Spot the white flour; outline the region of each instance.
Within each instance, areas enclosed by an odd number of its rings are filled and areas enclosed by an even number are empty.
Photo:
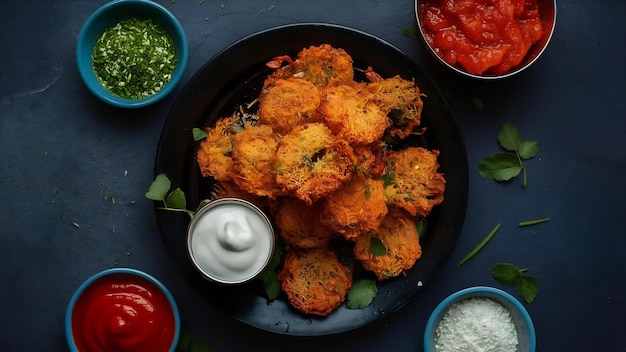
[[[509,312],[499,303],[492,299],[476,297],[460,301],[452,305],[444,315],[436,329],[435,348],[437,352],[497,352],[516,351],[518,343],[517,333]]]

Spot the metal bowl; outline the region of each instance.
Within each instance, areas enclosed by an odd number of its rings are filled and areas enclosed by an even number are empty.
[[[424,0],[415,0],[415,13],[419,30],[420,36],[428,51],[437,61],[448,69],[465,77],[482,80],[494,80],[512,76],[523,71],[535,62],[539,58],[546,48],[550,41],[555,28],[556,18],[556,0],[538,0],[540,15],[544,27],[543,36],[539,41],[532,45],[528,52],[520,64],[514,67],[505,73],[496,75],[494,74],[474,74],[467,72],[461,65],[453,65],[445,61],[442,57],[437,54],[437,49],[432,47],[426,40],[424,31],[422,25],[422,20],[419,9],[420,5]]]

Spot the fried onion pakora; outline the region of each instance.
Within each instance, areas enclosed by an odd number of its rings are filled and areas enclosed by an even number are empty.
[[[328,44],[323,44],[318,46],[311,46],[307,48],[303,48],[298,54],[296,60],[292,60],[290,56],[278,56],[266,64],[269,68],[276,70],[264,81],[264,87],[267,87],[277,80],[292,77],[302,78],[312,83],[317,86],[329,86],[345,84],[354,84],[354,76],[353,59],[346,51],[340,48],[335,48]]]
[[[236,118],[234,115],[230,117],[219,119],[214,126],[205,129],[207,135],[200,145],[197,153],[196,158],[201,174],[205,177],[210,176],[219,181],[227,181],[231,180],[232,160],[230,156],[232,149],[232,137],[238,132],[238,126],[236,123]]]
[[[354,256],[362,265],[367,270],[373,273],[376,277],[380,281],[392,278],[400,275],[412,267],[421,256],[422,252],[416,227],[414,218],[404,211],[395,207],[384,219],[378,228],[360,236],[355,239]],[[372,236],[381,241],[386,250],[385,254],[381,255],[375,255],[372,251]]]
[[[321,215],[322,222],[334,230],[343,235],[346,239],[351,240],[355,238],[365,231],[377,229],[380,224],[387,213],[388,209],[384,197],[384,188],[382,180],[367,177],[362,173],[357,173],[338,190],[325,198],[324,209]]]
[[[281,134],[286,134],[296,126],[303,123],[317,121],[317,109],[320,103],[320,95],[316,86],[307,80],[295,78],[288,78],[274,81],[273,84],[263,89],[259,99],[259,109],[258,116],[260,124],[265,124],[269,125],[277,132]]]
[[[231,176],[234,182],[242,189],[256,195],[274,198],[283,194],[276,181],[273,165],[280,138],[275,134],[270,126],[265,126],[259,125],[249,128],[245,128],[232,137],[232,145],[231,158],[233,163],[231,172]]]
[[[346,142],[336,139],[329,128],[322,123],[313,123],[298,126],[282,138],[276,154],[275,170],[277,174],[276,179],[277,183],[285,188],[292,195],[310,204],[336,190],[351,177],[354,160],[352,149]]]
[[[391,135],[403,139],[413,132],[414,129],[420,125],[423,106],[422,95],[420,90],[414,81],[404,79],[397,75],[393,77],[385,79],[373,71],[372,67],[368,67],[365,73],[367,78],[371,81],[367,85],[367,89],[373,94],[375,103],[393,120],[393,127],[390,131]]]
[[[291,305],[302,313],[323,316],[328,315],[344,301],[348,291],[352,284],[352,272],[341,263],[334,252],[327,248],[317,248],[308,250],[301,250],[291,249],[285,253],[283,267],[278,276],[282,290],[286,295]]]
[[[391,126],[391,121],[380,107],[373,102],[373,95],[361,87],[360,89],[353,86],[343,85],[322,88],[322,99],[318,110],[327,126],[340,138],[347,140],[351,145],[360,144],[369,144],[380,140],[384,134],[386,129]]]
[[[405,149],[390,152],[387,161],[384,178],[387,184],[384,191],[387,203],[403,208],[412,215],[427,216],[435,205],[441,204],[444,198],[445,182],[444,176],[438,172],[439,165],[438,160],[439,151],[431,151],[422,147],[410,147]]]
[[[323,224],[320,220],[320,214],[322,210],[323,202],[319,201],[310,206],[303,201],[295,198],[287,197],[282,197],[271,204],[270,212],[275,225],[281,237],[287,245],[301,249],[318,248],[327,247],[332,238],[335,236],[336,232]]]

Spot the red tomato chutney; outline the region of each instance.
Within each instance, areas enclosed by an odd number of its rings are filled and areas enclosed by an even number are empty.
[[[419,3],[418,12],[421,28],[427,42],[439,57],[451,65],[475,75],[496,75],[503,74],[520,64],[533,44],[542,39],[544,30],[539,11],[538,0],[424,0]]]
[[[113,351],[117,352],[140,351],[148,351],[152,352],[169,351],[175,335],[175,319],[173,310],[167,298],[160,289],[150,282],[140,277],[120,273],[106,275],[94,281],[76,301],[72,316],[72,331],[77,349],[82,352],[92,351],[101,352]]]

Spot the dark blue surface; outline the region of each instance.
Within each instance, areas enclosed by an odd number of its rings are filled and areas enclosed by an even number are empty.
[[[295,349],[339,351],[358,350],[420,351],[427,317],[440,301],[456,290],[477,285],[496,286],[516,295],[514,288],[501,286],[491,277],[490,268],[501,261],[528,268],[528,274],[536,277],[541,288],[535,302],[525,305],[535,324],[538,351],[626,351],[626,205],[626,148],[623,144],[626,104],[626,53],[623,45],[626,22],[626,1],[559,1],[556,31],[546,52],[530,69],[503,81],[481,83],[459,78],[440,69],[418,41],[404,35],[404,30],[415,25],[412,1],[263,1],[241,0],[217,1],[158,1],[178,17],[189,38],[189,59],[184,83],[214,54],[241,38],[267,28],[297,22],[327,22],[351,27],[378,36],[406,52],[439,84],[466,142],[470,172],[469,200],[464,228],[451,258],[425,290],[402,310],[368,327],[329,337],[300,338],[271,334],[238,323],[198,296],[175,269],[160,239],[152,203],[143,197],[153,177],[154,158],[163,123],[181,86],[173,94],[151,107],[130,111],[110,107],[93,96],[82,83],[75,66],[75,43],[82,24],[104,1],[29,1],[0,2],[0,183],[4,200],[0,206],[0,313],[0,351],[67,351],[63,328],[64,313],[74,290],[88,277],[104,269],[117,266],[133,267],[152,274],[169,288],[180,307],[182,326],[220,351]],[[528,170],[528,187],[522,188],[520,179],[502,184],[481,178],[475,170],[481,159],[498,151],[496,133],[504,121],[515,124],[524,138],[539,140],[540,154],[525,163]],[[459,268],[456,263],[499,222],[503,227],[477,256]],[[517,222],[550,216],[552,221],[532,227],[518,228]],[[471,104],[476,96],[486,105],[481,111]]]

